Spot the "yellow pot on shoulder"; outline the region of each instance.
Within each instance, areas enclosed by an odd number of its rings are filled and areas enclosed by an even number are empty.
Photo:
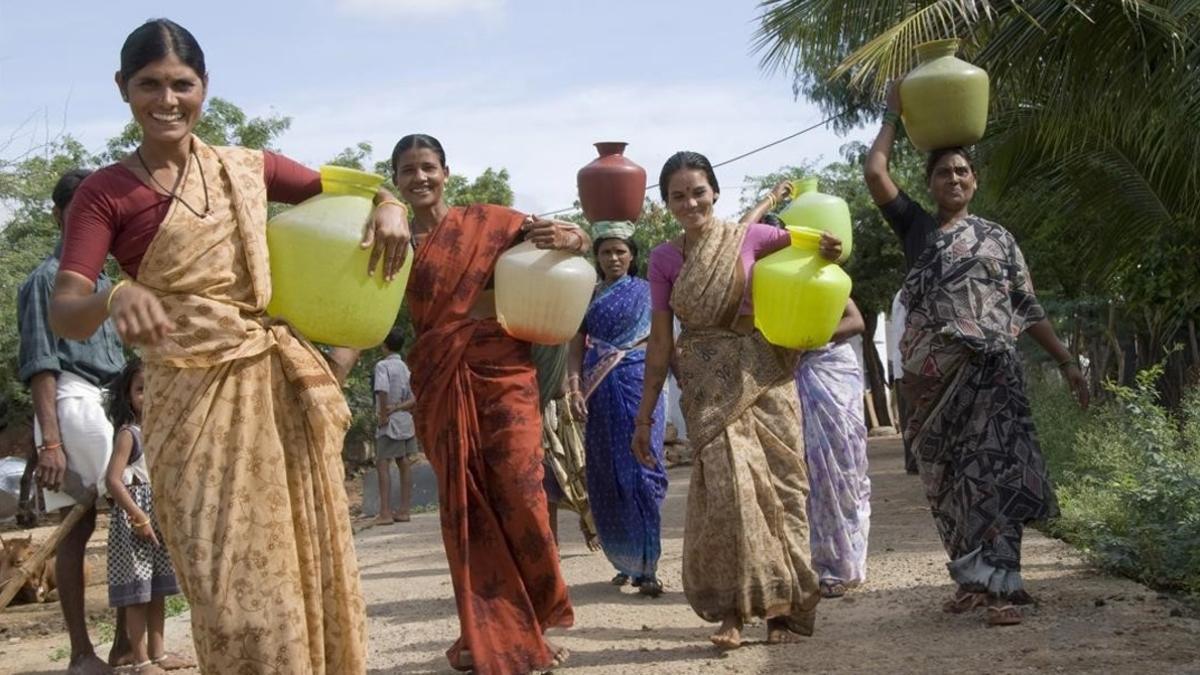
[[[266,226],[273,292],[267,310],[271,316],[284,319],[309,340],[325,344],[363,349],[378,345],[391,329],[401,306],[412,262],[411,252],[394,282],[384,283],[379,266],[371,277],[366,273],[371,250],[361,249],[360,242],[373,209],[372,199],[384,177],[337,166],[322,166],[321,171],[322,193],[272,218]]]

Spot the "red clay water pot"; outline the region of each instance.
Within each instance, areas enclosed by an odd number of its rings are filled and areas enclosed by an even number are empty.
[[[642,210],[647,182],[645,169],[623,156],[627,142],[600,142],[595,144],[600,156],[578,171],[577,182],[581,206],[585,216],[590,222],[626,220],[632,222],[638,219]]]

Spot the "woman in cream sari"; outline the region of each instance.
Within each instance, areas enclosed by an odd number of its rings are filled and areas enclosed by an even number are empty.
[[[768,643],[788,642],[812,633],[820,586],[810,563],[806,500],[809,490],[798,402],[792,374],[796,353],[769,345],[755,329],[747,290],[753,261],[788,245],[789,235],[767,225],[724,222],[713,215],[720,188],[709,161],[697,153],[680,152],[667,161],[660,178],[662,195],[685,234],[655,248],[650,257],[652,324],[647,355],[645,383],[633,441],[633,453],[648,467],[655,460],[649,450],[655,407],[672,356],[682,391],[682,407],[695,455],[689,492],[684,542],[683,583],[688,602],[703,619],[723,624],[711,639],[720,648],[740,647],[742,625],[751,618],[767,618]],[[826,235],[821,244],[821,255],[834,260],[840,255],[841,242]],[[684,327],[676,344],[672,328],[675,315]]]
[[[318,175],[277,154],[241,148],[208,146],[191,133],[200,117],[207,84],[203,55],[192,34],[171,21],[156,19],[132,32],[122,50],[117,83],[144,137],[132,156],[96,172],[80,186],[70,213],[51,317],[52,327],[67,339],[87,336],[110,314],[124,342],[140,347],[146,363],[144,437],[153,483],[162,487],[154,500],[164,538],[191,608],[193,637],[201,670],[206,673],[361,673],[365,671],[365,614],[348,515],[340,448],[350,415],[333,372],[321,353],[286,325],[270,321],[264,312],[271,293],[265,233],[267,200],[295,203],[321,191]],[[408,228],[402,207],[380,194],[368,238],[377,242],[372,267],[382,258],[384,278],[392,277],[407,250]],[[94,277],[111,251],[127,278],[106,294],[94,293]],[[346,352],[338,369],[349,367],[355,355]]]

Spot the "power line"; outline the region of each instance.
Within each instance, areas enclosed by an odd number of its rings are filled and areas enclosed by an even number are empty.
[[[788,141],[826,125],[835,120],[848,114],[852,111],[849,109],[829,117],[822,121],[794,133],[713,165],[714,169],[730,164],[770,148]],[[573,210],[577,207],[573,206],[538,214],[539,217],[551,216]],[[647,186],[646,191],[659,187],[659,183]]]

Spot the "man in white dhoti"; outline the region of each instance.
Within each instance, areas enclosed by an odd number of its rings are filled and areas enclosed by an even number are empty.
[[[89,339],[76,342],[59,338],[49,329],[49,310],[62,243],[27,278],[18,291],[19,376],[31,389],[35,418],[34,438],[37,449],[37,481],[44,489],[46,510],[65,509],[88,497],[91,486],[104,491],[103,477],[112,448],[113,430],[104,407],[103,389],[119,374],[126,362],[114,327],[108,322]],[[96,511],[94,505],[58,545],[55,575],[61,604],[71,643],[71,659],[68,672],[83,674],[112,672],[110,666],[96,656],[87,631],[84,604],[84,552],[95,527]],[[61,228],[76,188],[90,172],[76,169],[63,175],[53,190],[53,215]],[[112,283],[102,275],[97,284],[97,293],[107,293]],[[122,651],[126,641],[120,638],[114,646],[114,656]],[[122,621],[118,621],[117,636],[125,635]]]

